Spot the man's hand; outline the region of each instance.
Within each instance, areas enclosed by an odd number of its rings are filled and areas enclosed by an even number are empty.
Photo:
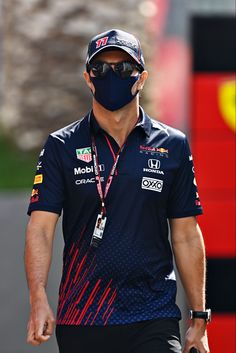
[[[53,333],[54,329],[55,320],[47,299],[46,294],[44,294],[31,299],[31,310],[29,319],[27,327],[28,332],[27,337],[27,342],[35,346],[47,341]]]
[[[206,323],[204,322],[199,322],[197,323],[193,323],[189,328],[187,331],[186,336],[185,345],[183,353],[189,353],[192,347],[196,348],[197,349],[199,353],[208,353],[210,352],[208,344],[208,341],[206,327]]]

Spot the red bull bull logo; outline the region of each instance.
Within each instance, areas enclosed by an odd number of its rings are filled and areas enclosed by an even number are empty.
[[[30,202],[33,203],[39,201],[39,190],[37,189],[33,189],[31,195],[31,197]]]

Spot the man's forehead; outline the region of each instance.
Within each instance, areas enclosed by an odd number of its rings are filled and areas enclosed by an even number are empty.
[[[119,49],[117,50],[105,50],[101,52],[94,57],[94,60],[103,60],[105,61],[110,60],[115,61],[126,60],[135,62],[135,60],[127,53],[123,50],[119,50]]]

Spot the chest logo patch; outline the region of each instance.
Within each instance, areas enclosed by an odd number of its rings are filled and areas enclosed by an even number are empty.
[[[153,191],[161,192],[163,187],[163,180],[155,179],[156,178],[143,177],[142,179],[142,183],[141,185],[142,189],[150,190]]]
[[[148,162],[148,168],[143,168],[143,172],[150,173],[155,173],[159,174],[164,175],[164,172],[161,170],[159,170],[161,165],[161,162],[159,160],[155,159],[149,159]]]
[[[77,159],[81,160],[87,163],[89,163],[93,160],[92,159],[91,147],[86,147],[84,148],[76,149],[76,155]]]
[[[148,162],[148,167],[152,169],[159,169],[160,167],[160,161],[156,159],[149,159]]]
[[[146,154],[150,154],[154,156],[157,155],[161,157],[165,157],[168,158],[168,149],[161,147],[152,147],[148,146],[140,145],[140,153]]]

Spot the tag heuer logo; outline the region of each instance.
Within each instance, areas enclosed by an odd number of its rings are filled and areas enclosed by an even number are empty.
[[[91,147],[86,147],[84,148],[76,149],[76,153],[77,159],[81,160],[87,163],[91,162],[92,160]]]

